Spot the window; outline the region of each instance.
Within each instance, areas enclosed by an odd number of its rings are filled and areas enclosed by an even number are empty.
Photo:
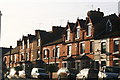
[[[94,42],[92,40],[90,43],[90,52],[93,53],[94,51]]]
[[[24,39],[22,42],[22,49],[24,49]]]
[[[70,40],[70,30],[68,28],[66,35],[66,40]]]
[[[24,53],[22,53],[21,56],[21,61],[24,60]]]
[[[80,44],[81,48],[80,52],[81,50],[81,54],[85,53],[85,45],[86,44],[82,43]]]
[[[67,67],[67,63],[63,63],[63,67],[66,68]]]
[[[26,58],[27,61],[29,61],[29,53],[27,53]]]
[[[119,67],[119,60],[114,60],[114,66]]]
[[[80,38],[80,27],[79,25],[76,31],[76,38]]]
[[[114,43],[114,52],[118,52],[119,50],[119,40],[115,40]]]
[[[88,27],[87,36],[91,36],[92,34],[91,35],[92,29],[92,24],[90,23],[89,22]]]
[[[101,44],[101,53],[106,53],[106,44],[107,43],[103,42]]]
[[[40,58],[40,51],[37,51],[37,58]]]
[[[14,60],[16,63],[17,60],[16,55],[14,55]]]
[[[47,48],[45,51],[44,49],[44,58],[49,58],[47,56],[48,52]]]
[[[71,56],[71,45],[68,45],[67,48],[67,56]]]
[[[101,61],[101,67],[106,66],[106,62],[105,61]]]
[[[40,46],[40,39],[37,40],[37,45]]]
[[[27,41],[27,48],[29,48],[29,38]]]
[[[59,57],[60,53],[60,47],[56,47],[56,57]]]
[[[53,57],[55,57],[55,49],[53,49]]]
[[[13,55],[10,56],[11,61],[13,61]]]
[[[80,70],[80,62],[76,62],[76,69],[79,70]]]

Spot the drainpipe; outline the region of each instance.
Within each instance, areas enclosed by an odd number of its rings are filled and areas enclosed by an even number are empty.
[[[10,48],[10,56],[9,67],[10,68],[11,59],[12,47],[11,45]]]
[[[55,66],[56,64],[56,59],[57,55],[56,57],[57,53],[56,46],[55,48]]]

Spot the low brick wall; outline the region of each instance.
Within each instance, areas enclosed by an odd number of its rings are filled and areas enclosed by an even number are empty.
[[[57,72],[53,72],[52,74],[53,76],[52,77],[53,79],[57,79],[58,77]]]

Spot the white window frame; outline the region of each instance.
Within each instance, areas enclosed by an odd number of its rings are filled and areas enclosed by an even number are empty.
[[[47,55],[48,52],[46,48],[44,51],[44,57],[43,55],[44,59],[46,59],[48,58]]]
[[[79,39],[80,37],[80,26],[77,26],[76,35],[76,39]]]
[[[56,56],[55,57],[59,58],[60,54],[60,47],[58,46],[56,46],[56,50],[57,48],[56,52]]]
[[[88,31],[87,35],[88,33],[87,37],[90,37],[92,34],[92,23],[88,23],[87,26],[88,24],[88,30],[87,33]]]
[[[40,46],[41,45],[40,42],[40,37],[37,41],[37,45]]]
[[[37,57],[39,54],[39,57],[36,58],[40,59],[40,51],[40,50],[37,51]]]
[[[29,43],[30,45],[29,39],[27,39],[27,48],[29,48]]]
[[[113,62],[116,60],[118,60],[119,62],[120,59],[118,58],[113,58]],[[114,64],[115,63],[113,63],[113,64]]]
[[[15,53],[14,55],[14,59],[15,63],[17,62],[17,58]]]
[[[72,46],[73,45],[69,44],[67,46],[68,51],[67,49],[67,55],[68,53],[67,57],[70,57],[72,53]]]
[[[71,40],[70,39],[70,29],[65,30],[67,31],[66,38],[67,41]]]
[[[118,40],[119,42],[120,38],[114,38],[113,41],[117,41]],[[113,54],[119,54],[119,51],[115,51],[117,52],[113,52]],[[120,46],[120,43],[119,44]],[[115,45],[114,44],[114,46],[115,46]]]
[[[24,49],[24,44],[25,46],[24,41],[24,39],[22,42],[22,49]]]

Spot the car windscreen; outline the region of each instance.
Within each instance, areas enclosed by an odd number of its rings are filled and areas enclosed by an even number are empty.
[[[45,73],[45,70],[38,69],[38,73]]]

